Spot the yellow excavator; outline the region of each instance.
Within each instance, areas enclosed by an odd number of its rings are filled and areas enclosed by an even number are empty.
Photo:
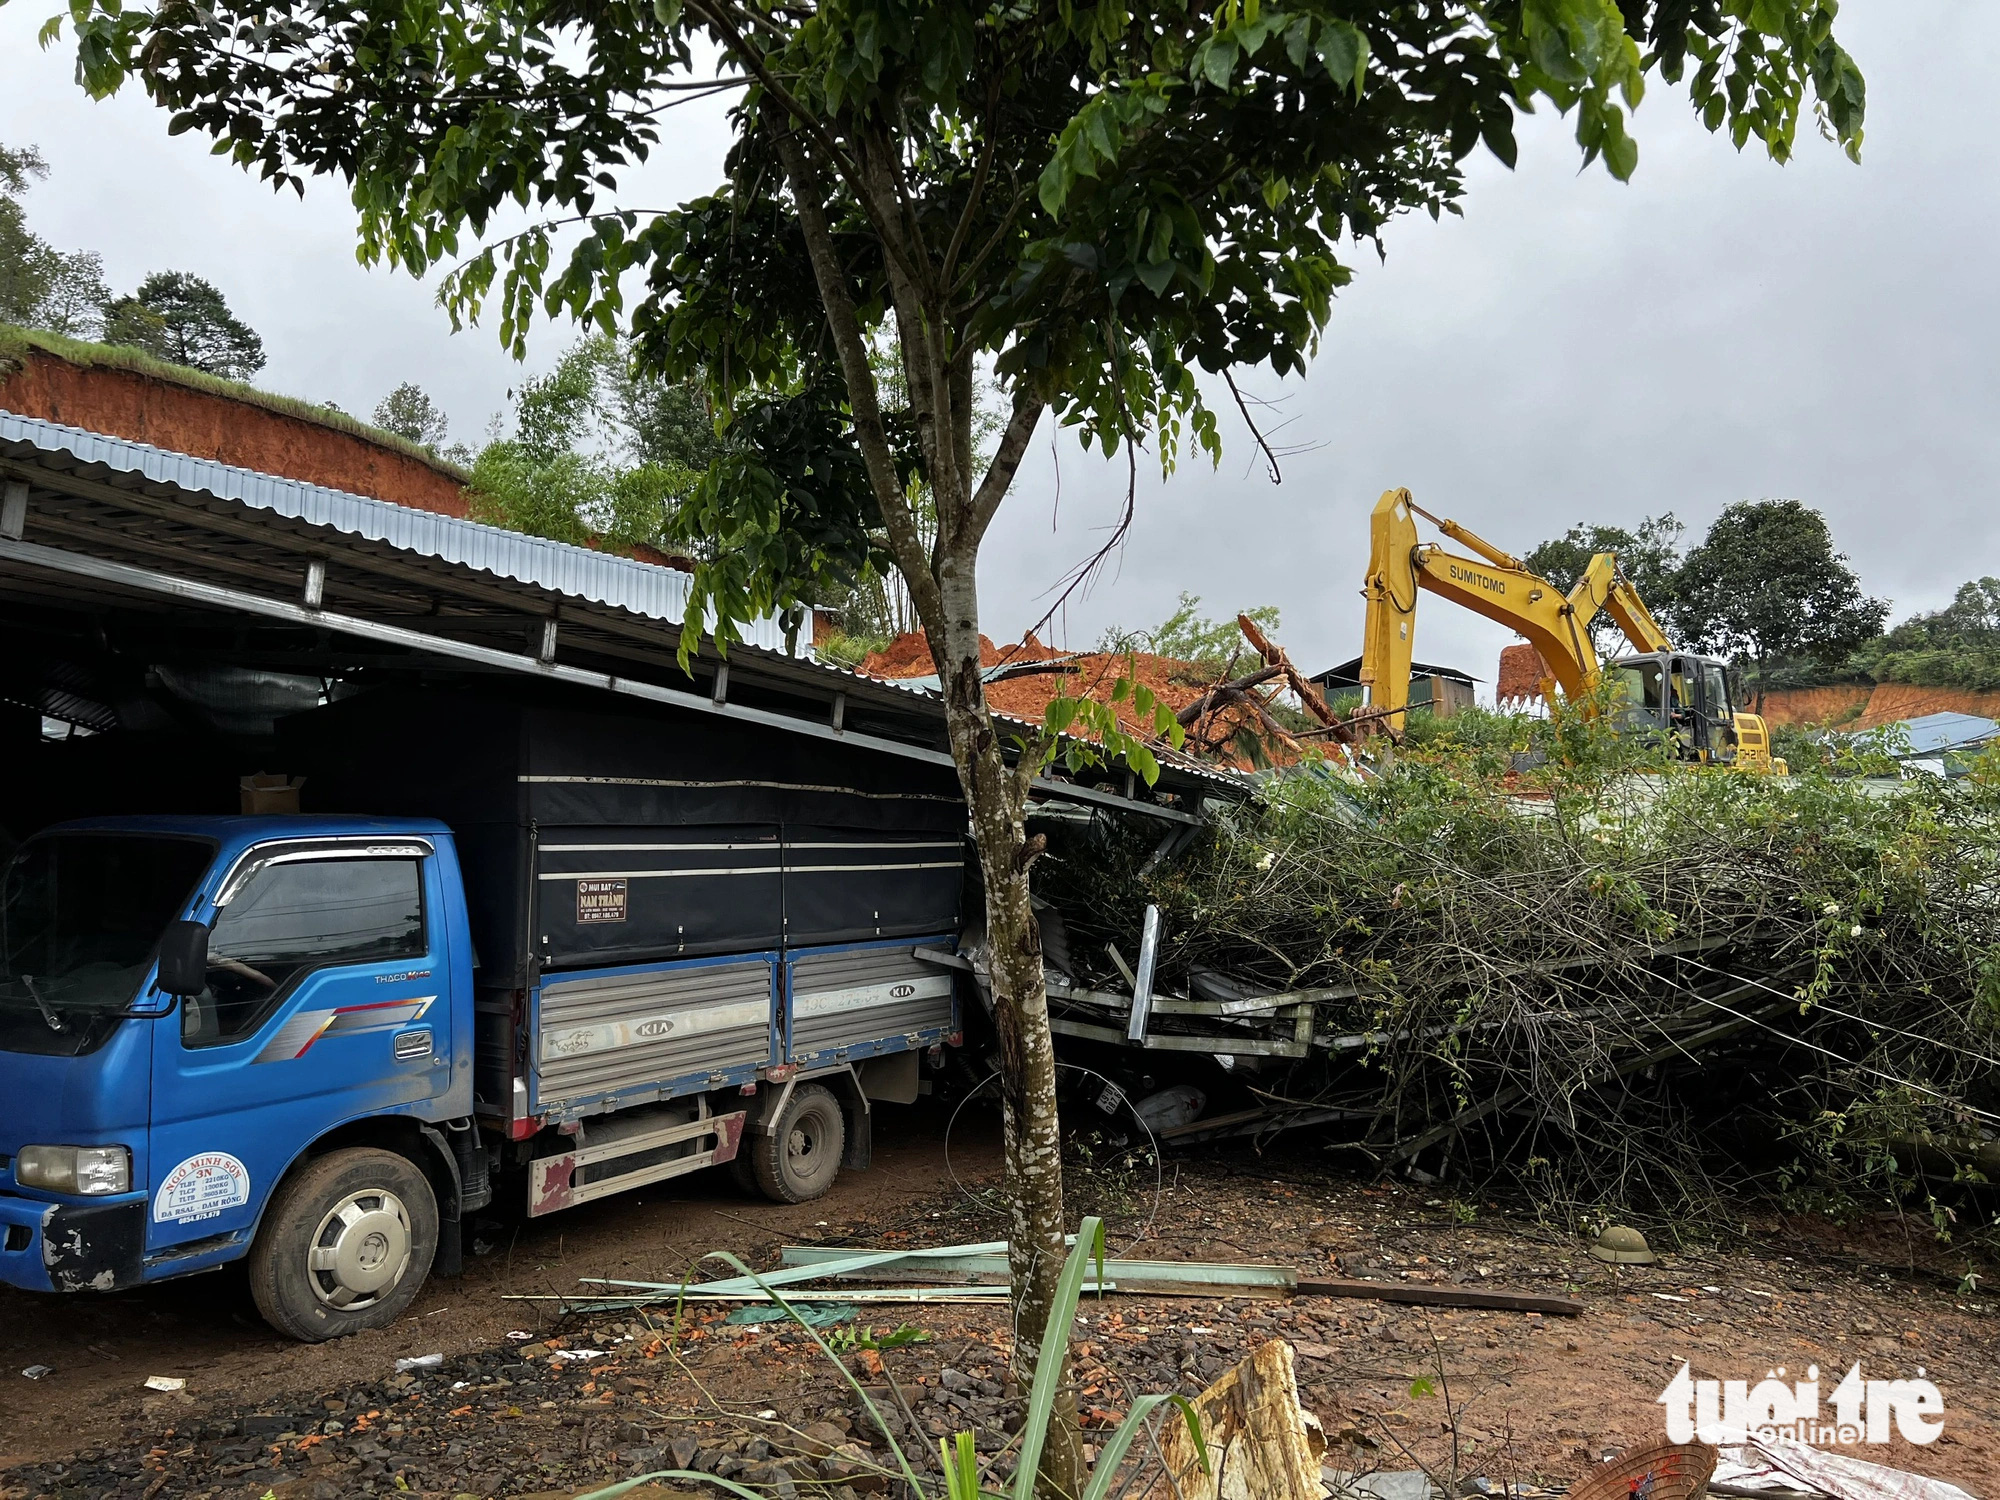
[[[1761,716],[1734,711],[1725,662],[1675,649],[1611,553],[1599,553],[1567,594],[1508,554],[1452,521],[1433,516],[1416,504],[1406,488],[1384,492],[1371,515],[1371,559],[1364,590],[1367,606],[1360,680],[1367,687],[1372,719],[1398,729],[1408,707],[1418,590],[1428,590],[1515,630],[1536,648],[1551,674],[1540,685],[1546,699],[1558,689],[1572,702],[1593,703],[1600,684],[1608,680],[1620,728],[1671,741],[1682,759],[1780,775],[1788,768],[1771,754],[1769,731]],[[1588,627],[1600,610],[1609,615],[1635,650],[1600,665]],[[1476,556],[1464,557],[1419,540],[1415,516],[1419,515]]]

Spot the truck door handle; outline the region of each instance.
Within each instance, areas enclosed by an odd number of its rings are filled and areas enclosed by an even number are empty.
[[[393,1045],[393,1054],[396,1061],[414,1060],[433,1054],[433,1039],[431,1030],[427,1026],[396,1034]]]

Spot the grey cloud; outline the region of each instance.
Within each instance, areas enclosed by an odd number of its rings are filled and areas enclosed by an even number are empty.
[[[1230,450],[1219,471],[1191,460],[1166,485],[1142,465],[1138,525],[1102,584],[1066,611],[1067,639],[1087,643],[1108,623],[1157,623],[1185,588],[1217,610],[1278,603],[1293,654],[1317,665],[1357,650],[1366,512],[1381,489],[1408,484],[1425,504],[1519,550],[1583,518],[1623,521],[1671,509],[1698,531],[1731,500],[1790,494],[1822,508],[1871,589],[1905,611],[1941,604],[1964,577],[2000,571],[1993,493],[2000,452],[1995,406],[2000,293],[1989,270],[2000,205],[1984,107],[2000,52],[2000,9],[1938,0],[1871,0],[1844,8],[1840,30],[1869,78],[1869,134],[1859,167],[1803,129],[1795,163],[1782,169],[1700,131],[1682,100],[1658,84],[1636,118],[1642,164],[1629,187],[1579,165],[1567,123],[1549,113],[1524,124],[1519,172],[1478,158],[1464,219],[1393,225],[1386,266],[1363,250],[1315,368],[1303,383],[1251,378],[1249,388],[1284,402],[1285,439],[1317,446],[1286,461],[1284,485],[1269,486],[1233,411],[1221,415]],[[444,403],[459,437],[475,437],[521,374],[485,328],[453,338],[428,286],[353,263],[353,212],[335,183],[277,197],[190,138],[168,139],[163,117],[135,95],[92,106],[70,83],[68,57],[33,46],[41,10],[0,8],[0,141],[40,143],[55,172],[31,199],[31,222],[59,246],[103,251],[114,286],[170,266],[214,279],[268,342],[268,385],[363,412],[401,380],[414,379]],[[1018,632],[1045,610],[1049,585],[1100,540],[1124,493],[1125,472],[1044,433],[990,544],[982,581],[990,634]],[[706,189],[719,174],[723,126],[713,110],[684,112],[672,141],[630,196],[649,205]],[[1488,676],[1506,631],[1437,604],[1423,618],[1420,653]],[[570,335],[543,332],[532,364],[545,364]]]

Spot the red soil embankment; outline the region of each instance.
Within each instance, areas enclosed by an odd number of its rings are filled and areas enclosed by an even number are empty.
[[[1762,713],[1769,724],[1776,725],[1804,724],[1848,726],[1857,708],[1865,708],[1871,692],[1871,684],[1861,683],[1768,691],[1764,696]],[[1755,709],[1754,697],[1737,705],[1747,711]]]
[[[1978,691],[1897,683],[1839,685],[1827,687],[1773,691],[1765,694],[1763,714],[1774,725],[1804,723],[1823,724],[1846,730],[1868,730],[1899,721],[1940,712],[1958,712],[2000,720],[2000,691]],[[1862,706],[1860,714],[1849,717],[1856,705]]]
[[[0,379],[0,409],[193,456],[455,517],[468,513],[462,480],[444,468],[345,431],[214,392],[109,365],[82,367],[38,348],[22,353],[17,367]]]

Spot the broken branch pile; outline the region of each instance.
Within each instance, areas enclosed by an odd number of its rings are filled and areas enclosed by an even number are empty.
[[[1042,889],[1061,921],[1051,988],[1057,1031],[1107,1051],[1123,1047],[1132,985],[1120,982],[1149,902],[1163,914],[1154,996],[1140,1046],[1208,1070],[1209,1112],[1168,1136],[1332,1120],[1343,1144],[1420,1178],[1511,1176],[1578,1219],[1606,1209],[1718,1218],[1727,1194],[1750,1186],[1834,1194],[1911,1187],[1917,1166],[1953,1171],[1994,1154],[2000,1022],[2000,785],[1991,777],[1881,785],[1817,774],[1775,779],[1669,765],[1572,723],[1496,730],[1489,715],[1416,739],[1365,780],[1318,761],[1271,780],[1259,803],[1222,812],[1192,848],[1146,873],[1147,851],[1103,830],[1089,854],[1057,840]],[[1506,733],[1549,738],[1550,763],[1524,777],[1509,769]]]

